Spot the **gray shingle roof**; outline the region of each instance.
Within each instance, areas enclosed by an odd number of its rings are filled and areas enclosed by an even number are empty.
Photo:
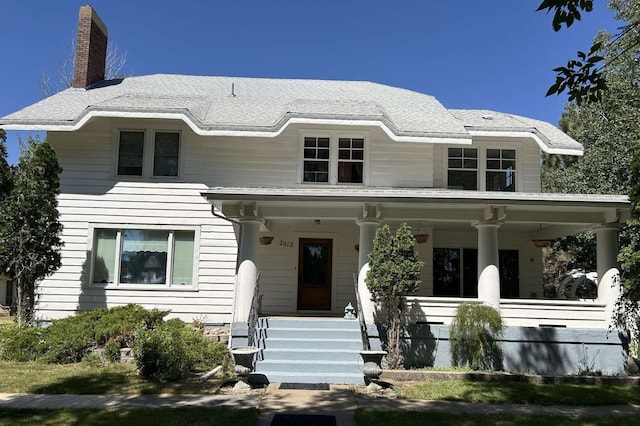
[[[432,96],[412,91],[364,81],[338,81],[195,76],[158,74],[104,82],[88,89],[68,89],[0,119],[0,126],[9,129],[57,130],[64,131],[76,130],[93,118],[99,116],[152,117],[182,119],[197,133],[204,135],[243,134],[257,136],[275,136],[291,122],[316,122],[380,125],[392,139],[399,141],[461,143],[470,143],[474,130],[487,132],[508,131],[520,131],[536,136],[541,148],[549,152],[581,154],[582,146],[548,123],[501,113],[489,113],[500,118],[488,124],[481,118],[487,111],[448,110]]]

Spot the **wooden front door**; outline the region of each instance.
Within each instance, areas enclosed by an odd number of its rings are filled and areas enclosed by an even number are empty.
[[[332,251],[332,239],[319,239],[301,238],[299,242],[298,287],[298,293],[297,310],[331,310]]]

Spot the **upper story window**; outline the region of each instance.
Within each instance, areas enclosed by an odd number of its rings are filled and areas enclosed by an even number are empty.
[[[478,158],[478,150],[475,148],[448,148],[448,187],[454,189],[473,190],[477,190]]]
[[[516,151],[512,149],[487,149],[486,170],[486,190],[489,191],[515,192],[516,180]]]
[[[330,139],[326,137],[304,137],[304,154],[303,177],[303,182],[316,182],[325,183],[329,182],[330,143]]]
[[[134,131],[119,131],[117,163],[117,175],[122,176],[153,177],[175,177],[179,176],[180,154],[180,133],[160,131],[156,132]],[[148,134],[151,134],[153,139],[149,140]]]
[[[448,149],[447,164],[447,187],[453,189],[516,192],[516,149],[487,149],[451,147]]]
[[[118,175],[135,176],[143,176],[144,143],[145,137],[145,132],[125,131],[121,131],[120,135],[118,157]]]
[[[355,137],[305,136],[303,139],[302,172],[301,182],[307,183],[350,184],[364,184],[365,158],[365,139],[361,137]]]
[[[338,183],[363,183],[364,157],[364,138],[339,138],[338,159]]]

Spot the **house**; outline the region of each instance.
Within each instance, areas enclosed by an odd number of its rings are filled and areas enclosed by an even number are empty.
[[[51,320],[80,311],[135,302],[149,308],[171,309],[171,315],[189,321],[198,316],[213,324],[231,324],[234,344],[246,344],[258,281],[261,298],[259,316],[322,317],[342,316],[345,306],[360,296],[362,313],[372,345],[380,345],[375,314],[364,280],[375,231],[382,223],[395,227],[406,221],[420,237],[417,251],[424,264],[420,293],[409,298],[407,347],[416,364],[424,363],[416,353],[429,349],[430,364],[448,365],[447,327],[460,301],[485,303],[499,309],[508,328],[505,333],[506,368],[516,371],[572,372],[588,350],[597,355],[596,367],[606,373],[624,374],[624,339],[607,331],[619,287],[616,257],[618,231],[628,218],[630,205],[627,196],[541,193],[540,153],[582,155],[583,146],[547,122],[493,111],[447,109],[432,96],[369,82],[242,78],[158,74],[104,81],[104,63],[107,29],[90,6],[81,7],[75,77],[73,87],[0,119],[0,127],[11,130],[45,130],[63,168],[59,206],[63,230],[62,267],[39,285],[38,317]],[[548,240],[592,229],[597,233],[599,286],[596,300],[550,300],[543,297],[541,244]],[[313,328],[333,330],[326,322]],[[296,335],[287,325],[282,333]]]

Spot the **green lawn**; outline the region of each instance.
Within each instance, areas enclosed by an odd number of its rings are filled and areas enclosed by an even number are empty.
[[[426,381],[407,383],[402,383],[396,386],[399,397],[409,399],[443,400],[477,402],[512,403],[549,405],[599,405],[640,404],[640,388],[632,386],[578,385],[572,384],[535,384],[520,382],[481,382],[453,381]]]
[[[255,424],[259,412],[255,409],[237,410],[218,408],[189,407],[191,408],[180,408],[108,409],[73,409],[51,410],[29,410],[0,408],[0,426],[67,425],[91,425],[95,426],[126,425],[133,424],[137,426],[156,425],[175,425],[180,424],[199,425],[234,426],[251,426]]]
[[[128,364],[111,363],[102,365],[93,365],[86,363],[60,365],[35,362],[16,362],[0,361],[0,369],[2,376],[0,383],[0,392],[9,393],[60,394],[64,393],[79,394],[135,394],[186,393],[212,394],[216,392],[219,381],[211,380],[201,385],[196,382],[195,378],[183,383],[159,383],[147,381],[137,374],[134,365]]]
[[[482,425],[491,426],[495,425],[504,426],[516,425],[557,426],[582,425],[607,426],[638,425],[638,417],[632,416],[586,417],[561,417],[547,416],[498,414],[494,415],[478,415],[433,413],[398,411],[384,411],[357,409],[355,419],[358,426],[425,426],[453,425],[460,426]]]

